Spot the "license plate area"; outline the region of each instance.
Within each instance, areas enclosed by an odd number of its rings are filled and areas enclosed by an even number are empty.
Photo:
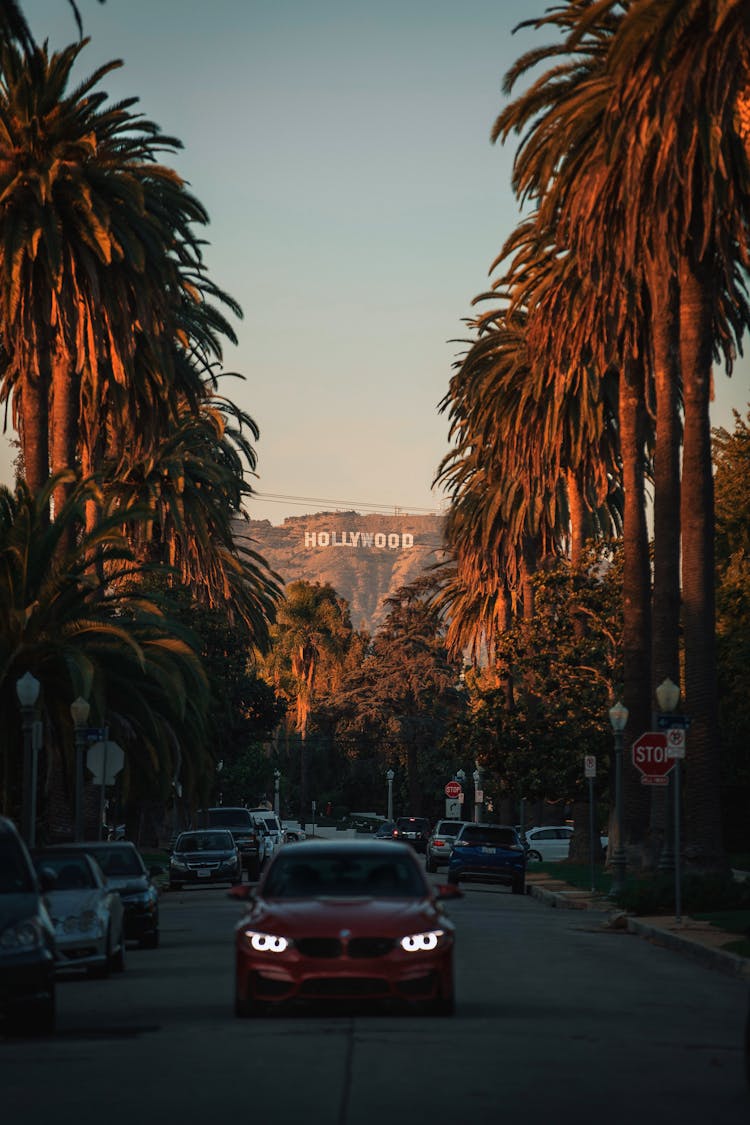
[[[493,847],[487,846],[482,846],[481,851],[483,854],[494,855],[496,854],[497,849]]]
[[[210,877],[211,873],[211,869],[198,869],[196,873],[199,878],[206,878]]]

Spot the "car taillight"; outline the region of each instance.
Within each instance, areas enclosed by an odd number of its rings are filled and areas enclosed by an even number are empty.
[[[399,831],[395,829],[394,829],[392,834],[394,838],[397,838],[399,834]]]
[[[433,841],[433,846],[438,848],[441,847],[445,846],[444,841],[437,839]]]

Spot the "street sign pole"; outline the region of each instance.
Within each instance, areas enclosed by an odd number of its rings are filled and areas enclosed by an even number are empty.
[[[590,878],[591,892],[595,893],[595,832],[594,783],[596,772],[596,756],[587,755],[584,760],[585,776],[588,782],[589,810],[589,838],[590,860]]]
[[[680,759],[675,759],[674,778],[674,860],[675,882],[675,920],[677,924],[681,924],[681,876],[680,853]]]

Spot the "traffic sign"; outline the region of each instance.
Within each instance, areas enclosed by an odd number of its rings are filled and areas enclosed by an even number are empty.
[[[686,735],[684,728],[677,727],[673,727],[666,732],[667,738],[667,756],[673,760],[685,758]]]
[[[691,721],[688,716],[682,714],[664,713],[657,716],[657,725],[660,730],[667,730],[671,728],[675,728],[690,729]]]
[[[453,780],[446,783],[444,790],[446,797],[453,799],[458,799],[462,793],[462,786],[457,780]]]
[[[632,762],[642,775],[641,780],[643,784],[667,784],[668,780],[667,776],[674,766],[674,760],[667,755],[667,734],[661,731],[656,732],[643,732],[632,745]]]
[[[115,783],[116,776],[123,769],[125,757],[122,749],[116,742],[109,740],[103,740],[95,743],[88,751],[86,757],[86,766],[93,775],[94,782],[99,785],[111,785]]]
[[[584,774],[585,778],[596,778],[596,757],[592,755],[586,755],[584,758]]]

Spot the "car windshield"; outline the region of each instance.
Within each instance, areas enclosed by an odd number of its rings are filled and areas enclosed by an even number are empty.
[[[506,846],[517,845],[518,841],[515,830],[509,827],[466,826],[460,838],[471,845],[498,846]]]
[[[207,813],[207,822],[210,827],[218,828],[247,829],[251,830],[253,826],[253,821],[248,809],[214,809]],[[200,825],[202,821],[198,819],[196,824]]]
[[[419,868],[407,857],[396,856],[387,858],[380,854],[306,855],[302,858],[296,848],[291,850],[293,854],[279,853],[269,870],[262,891],[263,897],[269,898],[368,897],[404,898],[423,897],[427,894],[427,887]]]
[[[278,821],[275,816],[267,816],[262,818],[270,831],[276,832],[280,832],[281,828]]]
[[[399,818],[396,823],[397,829],[410,830],[421,830],[428,826],[428,821],[424,818],[418,818]]]
[[[233,849],[235,843],[229,831],[221,832],[216,831],[191,835],[183,834],[176,842],[175,851],[182,852],[187,852],[229,850]]]
[[[111,877],[135,875],[139,876],[145,874],[145,868],[138,853],[134,848],[126,847],[92,847],[90,851],[106,876]]]
[[[436,830],[436,835],[447,836],[456,836],[462,827],[462,823],[457,821],[442,821]]]
[[[19,848],[13,839],[5,835],[0,835],[0,893],[8,894],[19,893],[29,893],[35,889],[32,874],[27,865]]]
[[[65,890],[90,889],[97,885],[91,868],[84,857],[65,855],[55,855],[42,853],[33,858],[38,872],[45,868],[50,869],[57,875],[54,885],[51,889],[55,891]]]

